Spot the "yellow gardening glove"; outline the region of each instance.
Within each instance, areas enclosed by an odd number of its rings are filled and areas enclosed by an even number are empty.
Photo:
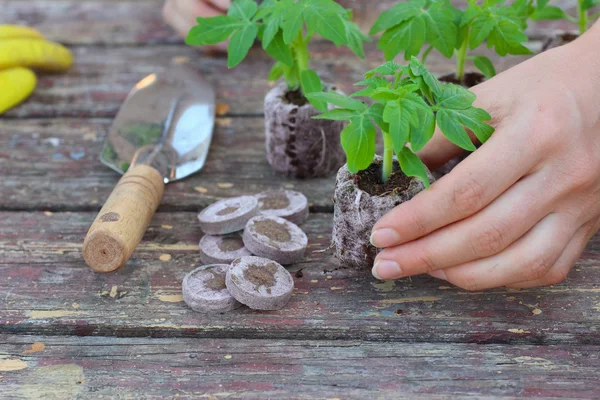
[[[33,72],[23,67],[52,72],[62,72],[67,70],[73,63],[72,53],[62,45],[47,41],[42,34],[35,30],[27,27],[14,25],[0,25],[0,114],[22,102],[33,92],[36,84],[36,78]]]

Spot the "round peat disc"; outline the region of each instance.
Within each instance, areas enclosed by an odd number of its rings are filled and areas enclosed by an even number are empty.
[[[226,275],[231,265],[218,264],[200,267],[187,274],[183,280],[182,287],[182,292],[185,303],[195,311],[203,313],[216,313],[230,311],[242,305],[231,296],[226,286]]]
[[[256,216],[248,221],[244,230],[243,239],[245,247],[252,253],[258,256],[274,260],[281,264],[286,265],[292,264],[302,259],[306,249],[308,241],[306,234],[296,225],[285,219],[277,217],[261,216]]]
[[[308,201],[305,195],[299,192],[288,190],[275,190],[261,193],[255,196],[257,198],[260,211],[260,215],[273,216],[284,218],[298,225],[302,224],[308,218],[309,210]]]
[[[235,299],[253,309],[260,310],[278,310],[284,307],[292,296],[294,285],[294,280],[288,271],[279,264],[271,260],[259,257],[250,256],[241,258],[234,261],[227,273],[226,280],[226,284],[229,292]]]
[[[204,209],[198,216],[201,228],[206,234],[217,235],[221,235],[235,232],[244,229],[246,223],[249,219],[258,214],[258,202],[254,196],[241,196],[239,197],[231,198],[218,201]]]
[[[253,255],[244,246],[241,234],[238,232],[222,236],[212,235],[207,235],[203,236],[199,243],[200,255],[200,260],[206,264],[229,264],[237,258]]]

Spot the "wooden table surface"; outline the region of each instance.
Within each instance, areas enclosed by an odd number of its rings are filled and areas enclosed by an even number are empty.
[[[426,276],[385,283],[374,281],[369,271],[341,270],[329,251],[333,178],[297,181],[273,174],[265,159],[262,100],[269,87],[266,78],[270,63],[259,48],[238,69],[227,71],[224,57],[187,48],[160,19],[161,0],[0,0],[0,23],[25,23],[40,29],[50,38],[68,44],[75,56],[75,66],[65,75],[42,75],[35,93],[26,103],[0,118],[0,398],[198,398],[215,399],[254,398],[390,399],[401,398],[600,398],[600,235],[593,239],[565,283],[556,286],[522,291],[502,289],[484,292],[466,292]],[[188,179],[169,185],[162,205],[129,265],[115,274],[99,275],[87,268],[81,257],[81,244],[87,229],[119,177],[97,160],[112,119],[132,85],[147,74],[168,68],[173,59],[185,57],[215,85],[219,102],[229,105],[229,111],[218,118],[215,137],[204,171]],[[225,315],[207,316],[190,311],[181,300],[180,284],[184,275],[199,264],[197,243],[202,234],[195,221],[197,212],[216,199],[282,187],[303,191],[311,203],[312,215],[304,227],[311,243],[305,261],[289,269],[295,276],[296,292],[286,309],[276,312],[260,312],[243,309]],[[366,49],[371,61],[356,61],[348,50],[314,43],[314,67],[328,80],[348,91],[364,70],[383,60],[373,44]],[[372,10],[357,1],[345,1],[356,8],[364,26],[393,1],[385,0]],[[432,55],[430,64],[435,72],[447,72],[452,64]],[[501,71],[523,60],[523,56],[495,61]],[[534,40],[553,27],[537,26],[528,32]]]

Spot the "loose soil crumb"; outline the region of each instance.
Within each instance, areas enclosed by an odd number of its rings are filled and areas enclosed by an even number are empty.
[[[231,214],[238,210],[239,208],[230,206],[223,209],[216,213],[217,215],[222,216]]]
[[[470,88],[479,84],[485,81],[485,76],[480,73],[476,72],[469,72],[464,75],[462,82],[456,78],[455,74],[451,74],[445,75],[439,78],[440,81],[446,83],[450,83],[466,87],[466,88]]]
[[[235,235],[233,236],[223,237],[217,245],[219,249],[223,252],[231,252],[236,251],[244,247],[243,241],[239,235]]]
[[[221,290],[226,288],[226,274],[218,271],[210,270],[212,271],[208,271],[212,274],[212,278],[208,279],[205,283],[208,288],[214,290]]]
[[[285,99],[285,102],[296,105],[301,107],[308,103],[308,101],[305,96],[301,93],[300,89],[296,89],[298,90],[290,91],[286,91],[284,99]]]
[[[260,210],[278,210],[287,208],[290,204],[290,201],[285,193],[278,192],[267,196],[268,197],[261,198],[262,205]]]
[[[275,274],[277,270],[277,265],[273,263],[270,263],[265,265],[260,265],[252,264],[248,266],[244,272],[244,277],[250,282],[257,287],[261,286],[265,286],[269,288],[275,285]]]
[[[278,222],[271,220],[261,220],[253,223],[255,232],[263,235],[274,241],[282,243],[284,242],[288,242],[291,240],[291,236],[285,224],[279,224]]]
[[[397,161],[394,161],[393,171],[387,182],[384,185],[381,178],[382,174],[382,162],[374,162],[365,170],[361,171],[355,175],[354,180],[357,187],[362,190],[373,196],[381,196],[389,194],[396,191],[401,192],[405,190],[410,186],[411,178],[402,173],[400,169]]]

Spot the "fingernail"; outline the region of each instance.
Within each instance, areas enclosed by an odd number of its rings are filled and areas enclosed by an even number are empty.
[[[374,277],[380,280],[391,279],[399,278],[402,274],[400,267],[395,261],[389,260],[381,260],[376,262],[372,269],[372,273]]]
[[[400,237],[397,232],[393,229],[389,228],[382,228],[372,232],[370,239],[371,244],[376,247],[380,248],[384,248],[389,247],[395,245],[400,241]]]
[[[431,272],[430,271],[429,275],[435,278],[448,281],[447,280],[447,277],[444,271],[442,270],[435,270]]]

